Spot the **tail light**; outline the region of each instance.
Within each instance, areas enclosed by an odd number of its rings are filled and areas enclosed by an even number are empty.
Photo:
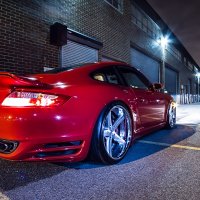
[[[66,97],[55,95],[41,93],[31,92],[29,92],[15,91],[6,97],[2,103],[2,106],[19,107],[48,107],[57,106],[62,104],[70,98],[71,97]]]

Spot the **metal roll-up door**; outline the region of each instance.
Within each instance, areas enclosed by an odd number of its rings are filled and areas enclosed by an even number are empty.
[[[165,69],[165,88],[169,94],[174,95],[178,94],[177,93],[177,87],[178,73],[175,71],[167,67]]]
[[[61,54],[62,58],[62,67],[63,67],[76,64],[85,63],[89,63],[98,61],[98,50],[72,41],[68,41],[67,45],[62,46],[62,50]]]
[[[137,50],[133,48],[131,48],[131,62],[132,66],[133,66],[138,69],[152,82],[159,82],[159,73],[160,63],[144,54]]]
[[[116,61],[112,59],[104,56],[103,55],[101,60],[103,61],[107,61],[109,62]]]

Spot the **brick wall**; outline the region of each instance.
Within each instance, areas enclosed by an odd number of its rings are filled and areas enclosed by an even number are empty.
[[[124,1],[124,15],[117,11],[104,1],[84,0],[32,0],[0,0],[0,70],[7,71],[19,74],[38,72],[43,70],[43,67],[57,67],[59,64],[59,51],[58,47],[49,44],[49,26],[55,22],[60,22],[66,25],[70,28],[74,30],[95,38],[104,44],[101,54],[109,56],[109,57],[128,62],[130,61],[130,54],[129,50],[130,46],[130,39],[129,35],[130,31],[130,1]]]
[[[29,1],[22,0],[18,1],[10,0],[2,0],[0,3],[0,10],[1,8],[0,17],[1,28],[0,33],[0,69],[3,70],[13,72],[19,74],[30,72],[37,72],[42,70],[43,66],[55,65],[56,66],[58,65],[58,61],[57,48],[49,45],[49,41],[48,37],[49,31],[49,25],[48,21],[44,19],[45,14],[42,10],[38,0],[31,3],[26,3]]]

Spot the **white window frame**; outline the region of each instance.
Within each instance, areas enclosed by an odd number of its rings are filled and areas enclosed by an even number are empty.
[[[115,9],[122,14],[123,14],[123,0],[103,0]],[[118,7],[114,6],[114,1],[118,1],[117,2]]]

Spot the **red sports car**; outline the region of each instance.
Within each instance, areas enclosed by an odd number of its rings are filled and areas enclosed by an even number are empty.
[[[70,162],[84,160],[89,154],[93,158],[108,164],[113,164],[118,162],[124,157],[133,141],[138,137],[160,128],[165,127],[171,128],[175,126],[176,116],[176,111],[175,104],[171,96],[160,92],[161,84],[152,84],[138,71],[134,68],[124,63],[116,62],[102,62],[89,64],[79,65],[63,68],[56,68],[50,71],[44,73],[22,77],[7,73],[0,73],[0,157],[6,159],[12,160],[35,161],[66,161]]]

